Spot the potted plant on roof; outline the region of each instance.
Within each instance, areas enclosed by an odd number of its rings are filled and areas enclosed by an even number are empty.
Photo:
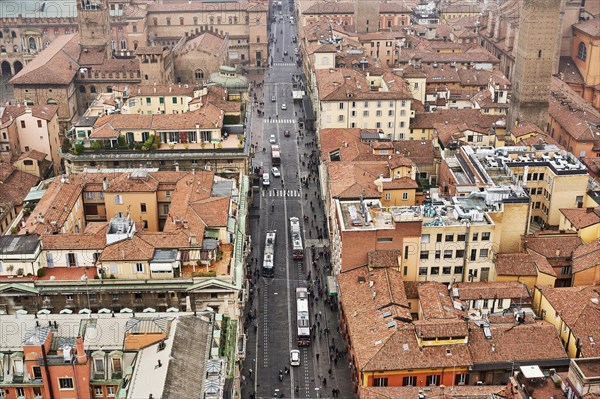
[[[9,273],[8,278],[12,278],[14,277],[12,273],[14,269],[14,266],[12,265],[8,265],[6,269],[7,273]]]
[[[17,271],[17,276],[19,277],[23,277],[24,275],[24,270],[23,268],[19,268]]]

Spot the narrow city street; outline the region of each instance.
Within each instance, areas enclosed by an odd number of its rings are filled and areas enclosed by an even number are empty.
[[[251,73],[247,76],[252,84],[255,110],[251,124],[255,156],[250,167],[256,178],[268,172],[271,184],[265,185],[262,179],[255,179],[250,217],[250,229],[252,240],[252,252],[249,257],[248,275],[252,289],[246,311],[247,351],[242,377],[243,398],[354,398],[343,341],[339,334],[337,298],[328,295],[325,283],[328,272],[329,246],[317,171],[318,159],[315,132],[301,128],[305,111],[300,101],[292,99],[292,90],[296,88],[304,90],[305,82],[297,52],[297,30],[290,11],[294,5],[288,1],[273,4],[269,66],[263,74]],[[296,292],[297,287],[308,287],[311,334],[311,346],[297,347]],[[266,232],[276,230],[273,277],[262,276],[262,269]],[[304,248],[304,260],[295,260],[292,256],[292,247],[289,218],[300,218]],[[279,145],[281,150],[280,177],[272,174],[271,145]],[[290,350],[300,350],[300,366],[290,366]]]

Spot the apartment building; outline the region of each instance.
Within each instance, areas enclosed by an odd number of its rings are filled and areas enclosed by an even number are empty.
[[[343,26],[355,25],[357,20],[355,3],[351,2],[337,2],[333,5],[325,1],[318,1],[314,2],[299,2],[299,26],[303,27],[317,23],[324,18]],[[411,8],[405,3],[399,2],[387,2],[378,4],[378,27],[375,23],[373,31],[380,29],[387,29],[410,25],[410,16],[412,12]]]
[[[55,174],[61,167],[61,161],[58,152],[62,142],[59,130],[58,117],[58,106],[51,104],[34,106],[10,105],[0,108],[0,115],[2,123],[0,127],[0,151],[10,153],[14,158],[33,150],[45,154],[45,159],[51,163],[51,168]]]
[[[377,129],[382,131],[387,139],[398,140],[407,139],[410,120],[415,112],[411,109],[413,97],[406,83],[399,77],[386,73],[379,75],[363,74],[359,71],[352,69],[337,69],[320,66],[315,66],[315,77],[313,90],[314,104],[318,104],[316,121],[319,129],[332,128],[348,128]]]
[[[559,335],[563,346],[570,358],[599,357],[600,348],[597,344],[600,334],[598,327],[600,319],[598,285],[592,286],[551,288],[537,286],[534,292],[533,305],[536,311],[543,319],[552,324]]]
[[[183,377],[193,371],[206,373],[205,381],[210,381],[212,388],[223,394],[223,379],[228,359],[219,355],[219,347],[224,345],[220,339],[213,339],[213,333],[220,333],[224,316],[210,312],[203,315],[166,313],[160,314],[147,314],[143,317],[127,314],[90,316],[86,314],[36,315],[21,315],[10,337],[6,337],[0,346],[3,353],[1,360],[3,367],[10,371],[0,381],[0,392],[7,398],[42,398],[53,397],[90,399],[97,398],[167,396],[189,397],[190,392],[207,392],[208,388],[200,382],[187,379],[185,384],[177,382],[179,377],[166,378],[167,374]],[[195,341],[193,348],[181,342]],[[150,375],[153,383],[147,382]]]
[[[515,184],[521,186],[531,198],[530,221],[549,226],[558,226],[560,222],[560,208],[576,207],[584,202],[589,178],[586,167],[570,153],[560,150],[557,146],[540,144],[532,146],[529,150],[524,147],[506,147],[498,149],[473,149],[469,147],[461,147],[454,158],[446,158],[442,166],[440,179],[445,192],[452,194],[462,191],[461,186],[468,192],[474,187],[481,187],[491,184]]]
[[[559,226],[559,230],[570,231],[575,231],[585,244],[600,239],[600,207],[587,207],[585,208],[580,208],[560,209],[561,214],[561,220]]]
[[[594,18],[580,22],[572,26],[571,58],[582,79],[582,84],[571,85],[579,94],[580,96],[593,106],[596,110],[600,110],[600,92],[597,87],[600,82],[600,76],[597,71],[600,67],[600,54],[597,47],[600,42],[600,31],[598,28],[599,21],[597,16]]]
[[[555,286],[557,275],[552,266],[545,257],[532,250],[528,250],[524,252],[497,254],[495,261],[496,275],[492,280],[498,282],[518,282],[523,284],[532,292],[536,285],[543,286]]]

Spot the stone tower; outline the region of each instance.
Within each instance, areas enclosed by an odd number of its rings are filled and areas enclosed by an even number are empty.
[[[96,48],[98,49],[106,47],[110,37],[110,23],[108,3],[107,0],[78,0],[77,9],[80,39],[80,44],[82,48]]]
[[[362,33],[377,32],[379,29],[380,3],[378,0],[354,0],[354,24],[356,33]]]
[[[522,6],[519,21],[519,28],[513,77],[513,88],[507,128],[511,128],[518,123],[531,122],[546,131],[548,116],[548,106],[551,77],[557,51],[557,29],[561,4],[561,0],[522,0]]]

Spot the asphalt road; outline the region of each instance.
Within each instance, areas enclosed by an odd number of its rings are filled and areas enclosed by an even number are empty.
[[[243,369],[242,394],[244,398],[326,398],[333,397],[333,390],[340,389],[339,398],[354,398],[347,362],[341,355],[336,359],[336,348],[341,353],[344,347],[338,332],[338,314],[336,308],[324,305],[325,289],[326,253],[328,245],[324,223],[324,215],[320,200],[320,190],[316,172],[317,155],[314,133],[299,129],[298,121],[303,115],[302,104],[292,101],[292,90],[295,78],[297,83],[303,71],[297,65],[292,38],[297,35],[296,26],[290,20],[291,0],[283,0],[281,9],[272,3],[275,20],[271,26],[270,66],[264,72],[264,82],[255,81],[253,92],[257,97],[256,107],[265,113],[261,116],[254,114],[252,122],[252,140],[257,150],[252,166],[267,172],[271,170],[270,138],[273,134],[276,142],[281,148],[281,177],[271,176],[270,187],[259,186],[254,189],[250,217],[250,229],[252,240],[249,275],[254,275],[252,300],[248,303],[246,324],[248,337],[246,359]],[[311,324],[315,325],[313,341],[309,347],[297,348],[295,289],[300,286],[313,288],[310,304]],[[275,273],[273,278],[259,276],[267,230],[277,230],[275,253]],[[293,260],[288,219],[295,216],[301,220],[305,250],[305,261]],[[291,349],[299,349],[301,353],[301,366],[290,367],[289,356]],[[280,382],[279,372],[287,367],[289,371]],[[290,131],[290,137],[283,136],[286,130]],[[308,180],[304,185],[300,179]]]

